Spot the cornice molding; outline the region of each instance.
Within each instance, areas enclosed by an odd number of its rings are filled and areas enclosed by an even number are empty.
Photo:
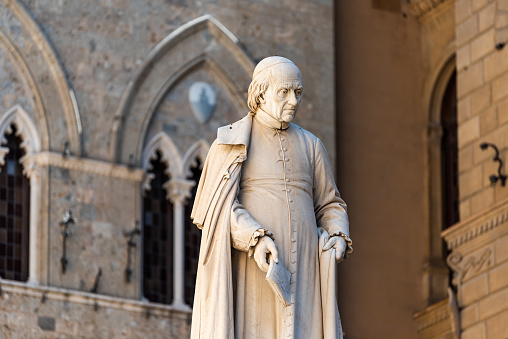
[[[79,158],[71,156],[65,159],[60,153],[50,152],[42,152],[30,156],[25,160],[41,167],[50,166],[89,173],[137,182],[142,182],[145,175],[145,171],[141,169],[132,169],[126,166],[113,164],[98,160]]]
[[[419,333],[428,329],[436,325],[437,324],[447,320],[450,318],[450,310],[448,304],[448,299],[445,300],[430,306],[426,309],[420,312],[416,313],[413,317],[417,327],[417,332]]]
[[[89,305],[93,307],[97,306],[107,308],[116,309],[129,312],[134,312],[172,318],[186,318],[190,316],[191,311],[172,307],[174,306],[147,302],[136,300],[109,296],[67,289],[53,287],[34,285],[8,280],[0,280],[0,284],[3,294],[14,294],[38,298],[72,303],[77,304]],[[6,297],[0,296],[1,299]]]
[[[508,225],[508,199],[497,204],[491,208],[456,224],[450,228],[441,233],[442,238],[446,241],[448,249],[453,251],[486,233],[493,231],[503,225]]]
[[[410,6],[412,14],[416,17],[419,18],[432,11],[436,8],[441,4],[447,2],[452,2],[452,0],[410,0]]]

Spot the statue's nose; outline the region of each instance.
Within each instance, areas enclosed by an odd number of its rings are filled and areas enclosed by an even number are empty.
[[[295,106],[297,105],[297,101],[295,92],[294,90],[290,90],[288,94],[289,98],[288,103],[293,106]]]

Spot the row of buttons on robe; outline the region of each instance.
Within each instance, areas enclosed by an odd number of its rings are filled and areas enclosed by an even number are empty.
[[[291,273],[291,291],[293,295],[295,292],[293,288],[294,284],[293,280],[293,276],[296,272],[296,250],[293,250],[293,248],[296,248],[296,237],[291,233],[296,233],[296,231],[292,230],[290,235],[291,241],[289,248],[290,254],[289,270]],[[292,210],[290,204],[294,202],[289,196],[292,190],[287,188],[287,183],[291,182],[287,177],[287,173],[290,159],[287,156],[286,151],[287,153],[287,149],[283,144],[282,149],[282,157],[286,163],[284,167],[286,172],[284,173],[285,187],[287,194],[288,208],[290,209],[289,214],[290,219],[289,220],[290,223],[293,222],[291,214]],[[282,144],[286,142],[286,137],[282,137],[279,133],[278,135]]]

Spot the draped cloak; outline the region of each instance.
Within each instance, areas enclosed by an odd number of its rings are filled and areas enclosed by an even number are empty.
[[[202,237],[193,312],[191,338],[235,338],[235,313],[242,315],[234,301],[234,290],[244,290],[249,283],[252,287],[252,276],[234,277],[233,264],[238,256],[232,256],[232,247],[239,248],[232,236],[231,214],[238,202],[241,180],[242,164],[247,158],[247,151],[253,123],[251,115],[238,122],[219,129],[217,139],[212,146],[204,165],[203,172],[198,188],[192,214],[195,224],[202,229]],[[306,305],[314,310],[313,301],[320,310],[310,313],[319,315],[303,326],[319,326],[319,329],[307,332],[327,338],[342,338],[339,315],[335,300],[335,289],[334,255],[333,251],[322,252],[322,248],[329,235],[324,228],[330,232],[339,231],[349,234],[345,205],[338,195],[334,184],[328,188],[330,198],[338,207],[337,220],[320,212],[322,220],[318,224],[326,227],[320,228],[319,247],[317,230],[315,226],[315,246],[310,246],[315,252],[315,271],[311,274],[317,281],[316,292]],[[293,129],[297,128],[305,132],[304,139],[318,142],[322,146],[318,139],[292,123]],[[236,328],[236,337],[255,337],[252,332],[246,335],[245,330]],[[331,168],[326,168],[324,176],[328,179],[331,175]],[[266,284],[264,293],[272,293]],[[245,327],[245,321],[247,317],[243,317],[241,326]],[[239,306],[253,307],[240,302]],[[328,206],[321,206],[319,210],[326,210]],[[236,286],[239,282],[246,286]],[[327,156],[325,161],[329,167]],[[246,260],[246,252],[242,259]],[[329,210],[333,207],[330,203]]]

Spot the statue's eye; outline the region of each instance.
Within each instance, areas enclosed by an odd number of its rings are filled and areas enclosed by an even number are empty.
[[[286,95],[288,92],[288,90],[286,89],[282,89],[281,92],[282,94]]]
[[[297,96],[301,96],[302,92],[301,90],[295,90],[296,97]]]

